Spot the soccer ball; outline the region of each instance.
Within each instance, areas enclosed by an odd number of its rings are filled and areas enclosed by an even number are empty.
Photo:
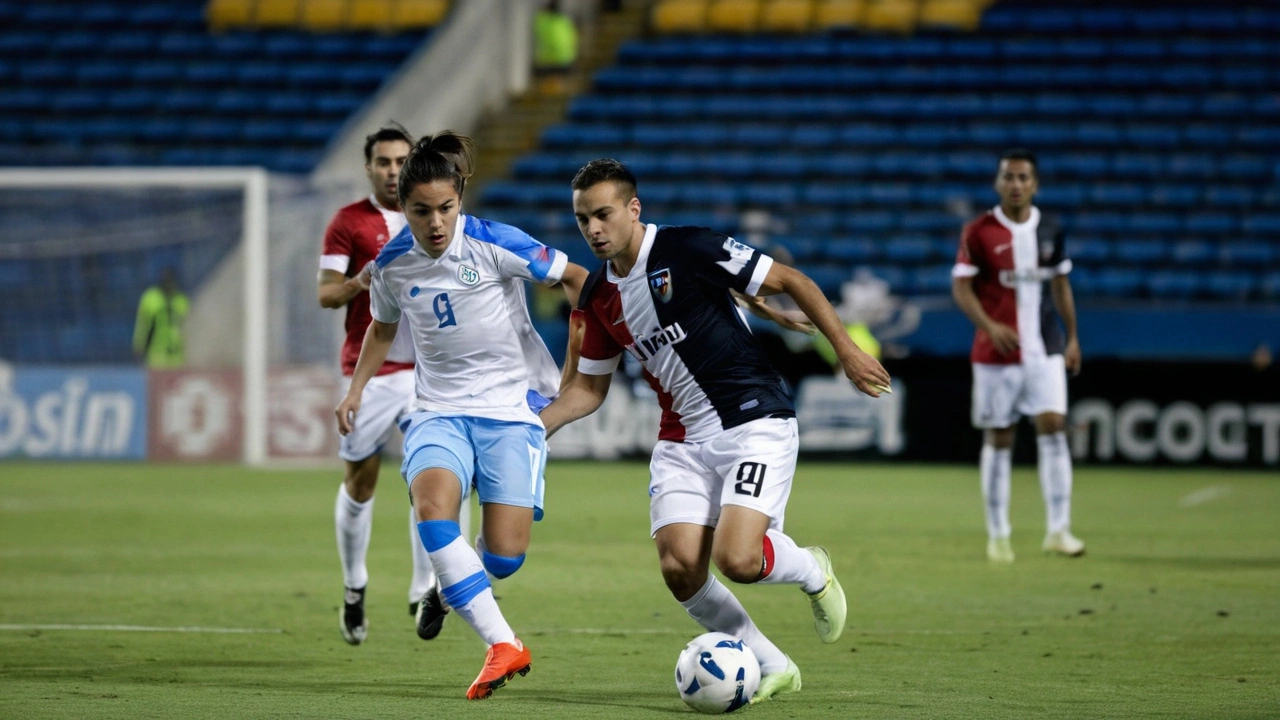
[[[724,713],[731,712],[749,703],[759,686],[761,673],[757,659],[752,651],[742,640],[724,633],[706,633],[690,641],[679,656],[675,670],[675,681],[682,700],[694,709],[704,713]]]

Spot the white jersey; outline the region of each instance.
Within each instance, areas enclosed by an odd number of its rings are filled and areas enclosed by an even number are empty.
[[[408,227],[384,247],[376,261],[370,288],[372,318],[385,323],[398,323],[403,315],[408,319],[416,357],[416,409],[447,415],[461,415],[542,425],[531,405],[531,392],[550,399],[558,390],[560,372],[529,318],[522,279],[550,285],[559,282],[567,265],[566,255],[544,245],[517,228],[460,214],[450,245],[440,258],[431,258],[415,240]]]

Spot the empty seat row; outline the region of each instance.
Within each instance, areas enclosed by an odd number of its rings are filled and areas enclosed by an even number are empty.
[[[1061,34],[1127,34],[1131,33],[1161,35],[1188,32],[1204,35],[1232,35],[1243,31],[1266,32],[1280,32],[1280,10],[1264,7],[1192,7],[1179,8],[1146,4],[1134,7],[1080,8],[1065,6],[1054,8],[1036,7],[1019,7],[1015,4],[1005,4],[990,9],[982,16],[981,29],[992,33]]]
[[[0,58],[30,62],[42,60],[75,68],[84,58],[124,58],[146,60],[177,58],[203,58],[222,61],[254,59],[283,60],[314,59],[328,61],[399,59],[422,43],[425,35],[415,32],[390,35],[360,34],[316,36],[287,32],[240,32],[217,35],[195,32],[158,33],[130,30],[103,33],[76,31],[55,33],[19,29],[5,32],[0,38]]]
[[[337,64],[322,62],[259,62],[237,63],[217,61],[130,63],[116,61],[87,64],[39,61],[24,64],[16,68],[16,75],[22,86],[49,93],[64,89],[101,96],[104,104],[113,93],[133,89],[163,88],[179,86],[183,89],[216,88],[334,88],[354,86],[371,89],[380,85],[397,68],[397,61],[368,62]]]
[[[1247,34],[1215,39],[1197,37],[1161,39],[1125,37],[1107,38],[1073,36],[1060,39],[1038,35],[1032,41],[1019,36],[975,36],[888,38],[872,36],[847,37],[824,35],[811,35],[795,38],[756,36],[741,38],[711,37],[634,40],[621,45],[616,65],[725,63],[731,65],[810,63],[852,63],[891,66],[907,63],[993,63],[1007,58],[1024,61],[1037,58],[1055,61],[1152,61],[1218,63],[1234,63],[1280,57],[1280,50],[1265,32],[1252,37]]]
[[[999,132],[997,126],[1010,127],[1011,123],[997,122],[1000,118],[1036,115],[1050,122],[1072,118],[1113,123],[1164,121],[1188,122],[1184,134],[1189,141],[1213,143],[1216,128],[1206,127],[1205,122],[1275,123],[1280,117],[1280,93],[1217,93],[1196,95],[1108,93],[1095,94],[1031,93],[821,93],[735,92],[722,88],[709,88],[704,93],[647,91],[613,93],[604,91],[578,97],[571,102],[568,115],[575,120],[639,121],[644,120],[710,120],[742,122],[744,117],[759,121],[930,120],[941,122],[984,122],[989,132]]]
[[[599,71],[594,78],[595,87],[602,92],[699,91],[821,92],[826,93],[879,90],[901,91],[924,90],[946,91],[1067,89],[1101,91],[1128,90],[1181,92],[1198,91],[1264,90],[1280,88],[1280,70],[1269,64],[1214,66],[1201,63],[1110,63],[1103,65],[1065,63],[1046,58],[1042,64],[1013,63],[990,65],[960,64],[934,65],[895,65],[881,68],[844,64],[791,64],[772,66],[689,65],[674,73],[665,65],[615,66]]]

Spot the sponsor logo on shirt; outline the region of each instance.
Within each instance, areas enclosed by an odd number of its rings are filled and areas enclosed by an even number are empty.
[[[637,336],[634,343],[627,346],[628,350],[642,362],[647,361],[665,347],[671,346],[684,340],[688,336],[678,322],[662,328],[649,336]]]
[[[1049,268],[1038,268],[1008,269],[999,270],[998,278],[1001,285],[1008,288],[1014,288],[1020,283],[1031,283],[1036,284],[1050,280],[1053,276],[1053,270]]]
[[[459,266],[458,271],[458,279],[465,285],[472,286],[478,283],[480,279],[478,271],[464,264]]]
[[[738,275],[745,267],[755,252],[752,248],[739,242],[732,238],[726,238],[722,247],[730,256],[730,260],[720,261],[716,263],[731,275]]]

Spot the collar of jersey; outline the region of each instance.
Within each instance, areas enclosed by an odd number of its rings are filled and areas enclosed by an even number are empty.
[[[466,215],[460,212],[456,222],[452,239],[445,252],[439,258],[432,258],[422,247],[420,243],[414,241],[414,250],[422,254],[424,258],[432,262],[440,262],[448,258],[460,260],[462,256],[462,249],[464,242],[465,233]]]
[[[647,267],[647,259],[655,239],[657,230],[657,226],[653,224],[646,224],[646,229],[642,244],[637,256],[636,262],[627,276],[619,276],[614,273],[611,262],[606,262],[607,279],[612,283],[617,284],[628,278],[635,276],[637,268]],[[641,270],[640,275],[648,274]]]
[[[1011,220],[1003,211],[1001,206],[997,205],[994,209],[993,213],[997,220],[1004,226],[1011,230],[1029,227],[1037,227],[1040,217],[1040,212],[1037,206],[1032,205],[1027,220],[1022,223],[1017,223]]]

